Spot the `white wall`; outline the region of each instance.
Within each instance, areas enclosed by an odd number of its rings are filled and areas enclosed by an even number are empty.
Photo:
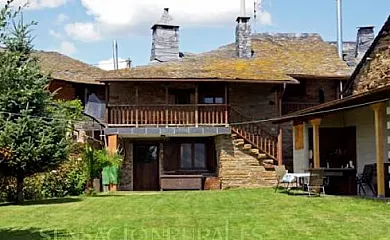
[[[356,127],[356,142],[357,170],[360,174],[362,172],[365,164],[371,164],[376,162],[375,140],[374,111],[368,106],[359,108],[330,115],[323,118],[320,126],[321,128],[332,127],[349,127],[353,126]],[[306,124],[304,127],[304,144],[305,146],[303,150],[295,150],[295,144],[294,147],[294,154],[293,158],[294,162],[294,172],[301,172],[308,167],[309,155],[309,143],[308,128],[311,128],[310,124]],[[385,136],[383,140],[385,144],[384,152],[385,162],[388,162],[388,143],[387,145],[388,132],[386,128],[387,124],[386,117],[383,123],[385,127],[383,136]],[[295,137],[294,133],[293,137]]]
[[[308,129],[308,125],[304,123],[303,130],[303,134],[304,148],[300,150],[295,150],[295,128],[293,128],[293,164],[294,172],[297,173],[301,173],[305,171],[309,166],[309,144]]]

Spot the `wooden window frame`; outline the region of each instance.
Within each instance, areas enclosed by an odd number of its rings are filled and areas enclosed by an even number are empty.
[[[180,154],[179,160],[180,162],[180,170],[186,171],[191,170],[197,170],[204,171],[208,170],[207,165],[207,147],[205,143],[195,142],[184,142],[179,144],[180,148],[179,154]],[[191,167],[189,168],[182,167],[182,146],[186,144],[190,144],[191,146]],[[204,167],[202,168],[196,167],[195,164],[195,146],[196,144],[200,144],[204,146],[204,163],[203,161]]]

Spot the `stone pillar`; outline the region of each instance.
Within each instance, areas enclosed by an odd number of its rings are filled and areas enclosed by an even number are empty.
[[[133,189],[133,143],[127,139],[123,141],[124,143],[124,158],[122,164],[120,168],[120,177],[119,181],[120,185],[120,190],[125,191],[132,191]]]
[[[250,18],[251,17],[238,17],[236,21],[237,21],[236,30],[236,53],[237,57],[242,58],[251,58],[252,56],[251,34]]]
[[[313,167],[316,168],[320,168],[320,149],[319,132],[319,128],[321,121],[321,119],[315,119],[310,121],[313,127],[313,153],[314,159],[313,163],[314,163]]]
[[[383,124],[384,120],[384,116],[385,104],[383,103],[377,103],[377,104],[370,105],[374,112],[375,126],[376,151],[376,155],[377,177],[377,195],[380,199],[381,198],[385,197],[385,191],[384,170],[384,136],[383,131],[384,133],[384,128]]]

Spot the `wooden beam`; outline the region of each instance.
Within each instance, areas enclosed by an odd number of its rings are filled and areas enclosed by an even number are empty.
[[[377,176],[377,195],[380,199],[385,197],[385,191],[384,168],[384,141],[383,136],[384,128],[383,124],[384,120],[384,116],[385,104],[383,103],[379,103],[371,105],[371,107],[374,112],[375,129],[376,149],[376,154]]]
[[[139,122],[139,112],[138,108],[139,102],[139,91],[138,86],[135,86],[135,102],[137,107],[136,108],[136,114],[135,118],[136,124],[136,128],[138,128]]]
[[[309,122],[312,124],[313,128],[313,150],[314,162],[313,160],[314,166],[312,167],[316,168],[320,168],[320,149],[319,132],[319,128],[321,121],[321,119],[314,119]]]
[[[105,114],[105,121],[107,124],[111,123],[110,120],[109,105],[110,97],[109,99],[110,89],[110,85],[111,84],[107,83],[105,85],[105,99],[106,103]]]
[[[199,100],[198,93],[198,88],[199,88],[197,83],[196,82],[195,93],[195,126],[198,127],[199,121],[199,115],[198,104]]]
[[[225,100],[224,98],[225,102],[225,126],[228,127],[229,125],[229,114],[228,109],[229,111],[228,106],[228,83],[226,83],[225,86]]]
[[[108,153],[112,155],[116,153],[117,152],[118,144],[118,135],[109,135],[108,138]],[[110,191],[117,191],[117,187],[116,184],[110,184]]]

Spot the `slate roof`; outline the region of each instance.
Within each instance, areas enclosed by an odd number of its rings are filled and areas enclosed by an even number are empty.
[[[348,66],[354,68],[358,64],[360,59],[358,59],[356,55],[357,55],[356,51],[357,45],[356,41],[344,41],[343,44],[343,48],[344,60],[347,62]],[[336,41],[332,41],[328,43],[332,45],[336,47],[337,47],[337,43]]]
[[[40,64],[41,70],[44,74],[49,74],[51,78],[61,80],[78,83],[91,84],[102,84],[95,79],[101,78],[105,71],[98,68],[85,63],[62,54],[55,52],[37,51],[33,53],[33,56],[37,57]]]
[[[279,81],[293,81],[293,74],[334,77],[340,77],[344,78],[350,75],[351,71],[347,64],[338,58],[337,49],[323,40],[318,34],[266,34],[257,34],[252,36],[252,47],[254,51],[254,56],[250,59],[240,59],[236,57],[235,44],[229,44],[212,51],[191,56],[186,56],[181,60],[165,63],[152,64],[133,68],[110,71],[100,81],[126,81],[148,79],[215,79],[235,81],[243,80],[256,82]]]

